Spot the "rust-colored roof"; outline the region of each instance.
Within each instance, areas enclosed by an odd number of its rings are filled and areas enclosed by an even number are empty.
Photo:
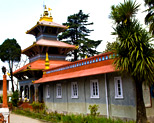
[[[58,24],[54,22],[45,21],[43,20],[44,21],[39,21],[39,24],[43,25],[41,24],[46,25],[53,27],[58,27],[67,29],[69,27],[59,24]]]
[[[87,76],[100,74],[114,72],[116,71],[114,66],[113,65],[113,59],[115,56],[115,54],[111,53],[106,53],[92,57],[85,59],[81,60],[71,63],[54,68],[48,69],[50,70],[45,70],[46,74],[43,75],[43,78],[39,78],[41,79],[35,81],[35,83],[40,83],[53,81],[74,78]]]
[[[58,32],[61,32],[67,29],[69,27],[59,24],[58,24],[54,22],[44,21],[45,20],[41,21],[38,21],[36,25],[29,30],[27,30],[26,34],[32,34],[32,31],[39,26],[43,26],[54,27],[59,28]]]
[[[101,74],[106,73],[115,72],[115,67],[114,69],[113,65],[105,65],[107,66],[95,67],[97,68],[86,69],[78,71],[67,73],[60,74],[53,76],[44,77],[36,81],[35,82],[35,83],[39,83],[50,82],[54,81],[67,79],[74,78],[87,76]]]
[[[13,72],[13,74],[17,74],[17,73],[26,71],[27,70],[44,70],[45,68],[45,60],[38,60],[27,64]],[[69,61],[63,61],[55,60],[51,60],[50,62],[49,60],[50,68],[52,68],[57,67],[62,65],[70,63]]]
[[[35,29],[35,28],[39,26],[43,26],[56,27],[61,29],[59,30],[60,32],[65,30],[69,27],[62,25],[58,24],[54,22],[44,21],[45,20],[41,21],[38,21],[36,25],[26,32],[26,34],[31,34],[31,31]]]
[[[43,46],[54,47],[67,48],[76,49],[75,45],[71,45],[63,42],[61,41],[53,40],[41,39],[39,40],[32,45],[27,48],[23,50],[22,49],[22,53],[23,53],[31,48],[37,46],[35,45],[39,46]]]

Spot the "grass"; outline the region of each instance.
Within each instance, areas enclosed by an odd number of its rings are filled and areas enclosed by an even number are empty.
[[[88,115],[73,115],[75,114],[69,115],[60,114],[56,112],[47,113],[46,111],[43,111],[45,110],[38,112],[40,113],[33,112],[29,110],[25,110],[17,109],[12,111],[14,112],[13,113],[26,116],[33,118],[36,118],[41,120],[46,121],[53,123],[136,123],[133,121],[125,122],[119,119],[120,120],[114,120],[109,118],[109,119],[102,117],[94,117],[90,115],[86,116]]]

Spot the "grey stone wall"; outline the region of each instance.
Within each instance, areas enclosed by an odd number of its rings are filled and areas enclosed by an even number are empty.
[[[68,80],[58,81],[46,83],[44,85],[44,101],[50,111],[66,112],[71,113],[82,113],[86,114],[90,112],[88,108],[90,104],[91,105],[95,104],[99,105],[99,111],[101,115],[107,115],[106,103],[105,80],[105,76],[106,75],[102,74],[100,75],[90,76],[86,77],[70,79]],[[116,72],[114,73],[108,73],[106,77],[107,77],[108,91],[109,111],[110,118],[111,117],[122,117],[126,118],[135,119],[135,112],[136,114],[135,104],[136,104],[135,100],[136,95],[135,94],[135,87],[133,82],[129,75],[125,75],[121,76],[122,80],[123,90],[123,99],[115,99],[115,92],[114,77],[120,76],[120,74]],[[99,85],[99,98],[91,98],[90,91],[90,80],[96,80],[97,78]],[[71,98],[71,82],[77,82],[78,84],[78,98]],[[56,98],[56,84],[58,84],[59,82],[62,86],[62,98]],[[46,85],[50,85],[50,98],[46,98]]]

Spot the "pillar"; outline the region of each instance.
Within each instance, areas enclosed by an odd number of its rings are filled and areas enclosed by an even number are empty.
[[[8,107],[7,100],[7,84],[6,75],[3,75],[3,105],[2,106],[3,108],[7,108]]]
[[[35,89],[34,87],[35,91],[35,101],[38,102],[39,102],[38,99],[38,88],[39,84],[36,84],[34,85]]]

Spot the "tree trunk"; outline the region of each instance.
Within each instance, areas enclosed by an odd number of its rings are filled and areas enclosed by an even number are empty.
[[[146,123],[147,121],[146,110],[143,98],[142,83],[141,81],[135,81],[136,85],[136,119],[137,117],[136,122],[139,123]]]
[[[77,61],[77,50],[74,50],[74,61]]]
[[[10,77],[12,85],[12,92],[14,92],[14,88],[13,79],[13,75],[12,71],[13,67],[13,61],[12,64],[10,60],[9,62],[10,73]]]
[[[11,79],[12,87],[12,92],[14,92],[14,88],[13,79],[13,74],[11,69],[10,72]]]

